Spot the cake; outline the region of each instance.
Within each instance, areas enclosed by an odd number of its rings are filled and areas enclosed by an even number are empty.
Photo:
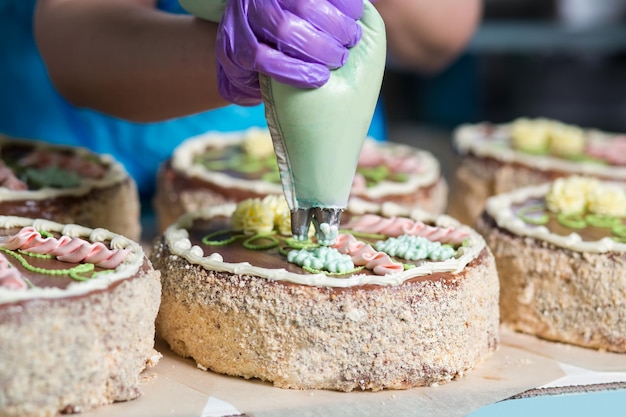
[[[463,222],[471,225],[480,215],[489,196],[507,192],[518,188],[552,181],[562,176],[581,175],[626,182],[626,136],[593,129],[587,129],[553,120],[521,118],[506,124],[481,123],[460,126],[454,133],[454,145],[461,159],[456,169],[449,214]]]
[[[139,240],[141,231],[140,222],[139,199],[135,183],[121,164],[108,155],[98,155],[83,148],[48,144],[41,141],[9,138],[0,134],[0,214],[7,215],[47,219],[66,224],[72,223],[94,228],[103,228],[125,235],[134,240]]]
[[[154,267],[161,271],[163,290],[161,307],[157,320],[157,334],[179,355],[193,358],[199,367],[219,373],[268,381],[281,388],[336,390],[340,391],[398,389],[441,384],[459,377],[489,356],[498,347],[498,280],[492,255],[481,236],[472,229],[447,216],[434,216],[417,209],[409,215],[404,208],[394,205],[383,205],[379,214],[362,213],[358,203],[352,203],[342,217],[343,227],[332,246],[317,246],[314,236],[304,243],[289,236],[289,211],[283,197],[270,195],[262,199],[248,199],[237,204],[226,203],[183,215],[156,240],[151,255]]]
[[[560,178],[550,183],[527,187],[488,198],[484,213],[478,221],[477,228],[484,236],[495,257],[500,279],[501,320],[506,325],[518,331],[532,334],[545,339],[591,348],[615,352],[626,352],[626,184],[603,181],[589,177],[572,176]]]
[[[195,211],[203,207],[228,202],[237,202],[250,198],[261,198],[270,194],[279,195],[283,193],[271,138],[267,129],[253,128],[243,132],[229,133],[209,133],[189,139],[181,144],[161,169],[158,176],[155,206],[160,232],[184,213]],[[439,163],[431,153],[405,145],[368,139],[363,146],[351,192],[351,198],[375,205],[390,202],[410,208],[419,208],[437,214],[443,213],[447,203],[447,184],[441,172]]]
[[[47,220],[0,215],[0,347],[0,415],[9,417],[50,416],[83,412],[105,404],[133,399],[140,395],[140,371],[157,362],[160,355],[154,350],[154,322],[160,301],[160,274],[152,268],[140,245],[123,236],[101,229],[92,229],[76,225],[65,225]]]

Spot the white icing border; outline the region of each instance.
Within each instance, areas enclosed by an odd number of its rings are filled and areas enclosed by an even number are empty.
[[[544,226],[529,225],[519,218],[512,209],[512,205],[522,203],[532,198],[541,198],[549,192],[551,183],[546,183],[541,185],[521,188],[511,192],[497,195],[487,199],[485,211],[496,221],[498,226],[520,236],[529,237],[550,243],[556,246],[578,252],[604,253],[609,252],[626,252],[626,244],[617,242],[609,237],[596,241],[584,241],[578,233],[572,233],[566,237],[551,232]]]
[[[105,165],[106,169],[105,176],[100,179],[96,179],[82,178],[80,186],[72,188],[42,188],[38,190],[23,190],[17,191],[8,189],[4,187],[0,187],[0,201],[27,200],[40,200],[68,196],[79,196],[84,195],[96,188],[103,188],[110,187],[130,177],[122,164],[115,160],[112,156],[105,154],[98,154],[81,147],[73,147],[69,146],[52,144],[37,140],[25,139],[17,139],[0,134],[0,149],[6,145],[13,144],[22,144],[26,146],[31,146],[35,149],[50,149],[64,151],[70,151],[74,154],[80,156],[86,155],[92,157],[96,157],[101,164]]]
[[[96,278],[81,282],[72,282],[66,289],[54,288],[30,288],[26,290],[12,290],[0,287],[0,305],[3,304],[34,299],[51,299],[83,295],[92,291],[105,289],[114,283],[132,276],[138,272],[144,261],[144,251],[139,244],[123,236],[101,228],[93,229],[73,224],[64,225],[56,222],[42,219],[34,219],[12,216],[0,216],[0,228],[13,228],[31,226],[38,230],[60,233],[67,236],[83,238],[92,242],[111,241],[110,248],[117,249],[131,248],[123,263],[118,266],[115,270],[107,274],[103,274]]]
[[[428,262],[420,266],[395,274],[380,276],[357,274],[349,278],[338,278],[322,274],[300,274],[289,272],[284,269],[272,269],[256,267],[247,262],[243,262],[234,264],[223,262],[223,258],[216,252],[205,256],[202,248],[198,246],[192,246],[187,229],[195,218],[209,218],[217,216],[226,216],[230,217],[236,208],[236,204],[228,204],[207,208],[197,212],[188,213],[182,216],[164,232],[165,241],[171,253],[183,258],[192,264],[199,265],[208,270],[221,271],[241,275],[249,275],[261,277],[274,281],[284,281],[297,284],[311,286],[345,288],[370,284],[385,286],[396,286],[412,278],[429,275],[439,272],[459,273],[473,260],[477,257],[485,247],[485,242],[479,234],[469,227],[446,215],[434,216],[419,209],[414,209],[410,213],[404,208],[396,204],[386,203],[382,205],[381,214],[386,217],[401,216],[407,216],[416,221],[434,221],[435,225],[442,227],[454,226],[469,233],[466,246],[459,249],[459,257],[440,262]],[[348,210],[354,213],[364,213],[364,207],[353,207],[349,205]]]
[[[531,155],[510,148],[510,124],[493,124],[485,122],[477,124],[467,124],[459,126],[455,131],[453,135],[454,144],[459,153],[464,154],[472,153],[479,157],[489,157],[505,163],[517,163],[541,171],[562,171],[569,174],[590,175],[598,177],[607,177],[626,181],[626,167],[606,166],[588,162],[575,162],[547,155]],[[589,129],[584,132],[588,137],[596,139],[611,138],[612,134]],[[486,127],[493,128],[491,139],[487,140],[483,132]],[[493,146],[498,144],[502,146]]]
[[[209,132],[187,139],[175,149],[171,159],[171,165],[173,169],[187,176],[199,179],[226,188],[239,188],[261,194],[282,194],[282,185],[263,181],[254,181],[235,178],[222,172],[208,171],[198,164],[193,163],[195,155],[203,152],[207,147],[220,148],[241,144],[250,131],[264,131],[268,129],[251,128],[247,131],[226,133],[220,132]],[[378,184],[355,196],[373,199],[378,199],[386,196],[408,194],[414,192],[423,187],[435,184],[441,178],[441,171],[439,162],[430,152],[398,143],[386,142],[378,142],[368,137],[368,142],[376,146],[389,148],[403,156],[412,155],[419,159],[424,165],[424,173],[418,175],[414,174],[410,175],[406,182],[401,183],[389,181],[382,181]]]

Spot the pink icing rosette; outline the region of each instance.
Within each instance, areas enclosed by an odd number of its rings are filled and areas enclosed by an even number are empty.
[[[626,136],[619,136],[609,141],[595,142],[590,142],[587,147],[586,151],[589,156],[607,161],[609,164],[616,165],[626,165]]]
[[[5,288],[12,290],[22,290],[28,288],[26,283],[17,269],[11,265],[6,257],[2,254],[0,254],[0,287]]]
[[[61,261],[76,263],[82,262],[91,263],[99,267],[110,269],[115,268],[123,262],[130,249],[110,249],[100,242],[91,243],[80,238],[69,237],[64,235],[59,238],[49,237],[45,238],[32,226],[22,228],[16,235],[9,236],[0,240],[0,246],[12,250],[21,249],[32,253],[52,255]]]
[[[415,221],[408,218],[393,217],[387,218],[371,214],[366,214],[350,221],[344,228],[359,232],[368,233],[381,234],[391,237],[396,237],[404,235],[418,236],[426,238],[431,241],[456,245],[460,244],[469,236],[469,232],[452,227],[441,227],[431,226],[419,221]]]
[[[391,259],[389,255],[383,252],[376,251],[372,246],[364,242],[357,240],[353,235],[347,234],[339,234],[336,239],[332,247],[342,253],[350,256],[355,266],[364,266],[368,269],[372,270],[376,275],[383,275],[401,272],[404,270],[403,265]]]

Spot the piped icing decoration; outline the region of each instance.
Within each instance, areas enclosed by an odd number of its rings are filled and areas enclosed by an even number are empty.
[[[17,229],[17,234],[1,236],[0,253],[7,256],[15,266],[14,258],[24,269],[43,275],[64,275],[72,278],[65,288],[31,285],[26,277],[22,276],[28,286],[27,291],[17,291],[5,285],[0,284],[0,304],[36,299],[50,299],[83,295],[93,291],[106,289],[113,283],[133,277],[139,271],[145,260],[145,255],[141,246],[125,237],[103,229],[94,229],[72,224],[64,224],[42,219],[35,219],[12,216],[0,216],[0,229]],[[65,261],[79,264],[68,268],[49,269],[35,266],[34,258],[46,258],[55,256],[60,255]],[[64,251],[71,247],[58,248],[64,241],[76,246],[77,250],[64,256]],[[31,250],[21,246],[21,241],[26,241]],[[49,254],[44,249],[48,244],[53,246]],[[96,263],[101,270],[96,270]],[[58,258],[58,262],[64,262]]]
[[[235,187],[261,194],[282,194],[277,165],[268,129],[252,128],[246,131],[233,133],[211,132],[188,139],[174,151],[171,162],[172,168],[189,176],[211,182],[225,188]],[[366,139],[360,155],[357,170],[352,186],[351,195],[375,199],[381,198],[387,195],[406,194],[434,184],[441,178],[440,162],[429,152],[401,144],[376,142],[372,139]],[[240,178],[227,171],[237,172],[246,178]],[[251,180],[250,174],[255,174],[259,181]]]
[[[288,261],[301,266],[307,270],[326,271],[341,274],[349,271],[353,271],[355,266],[350,256],[342,253],[336,249],[326,246],[319,246],[310,250],[302,249],[289,251],[287,255]]]
[[[412,261],[418,260],[429,259],[439,261],[449,259],[455,256],[456,250],[450,245],[443,246],[440,242],[434,242],[422,237],[416,236],[403,235],[396,238],[390,238],[383,241],[376,242],[375,247],[378,250],[393,256]]]
[[[352,234],[339,234],[333,246],[339,252],[350,256],[354,265],[363,266],[378,275],[382,276],[402,272],[404,268],[403,264],[393,260],[387,253],[375,250],[370,244],[357,240]]]
[[[13,191],[22,191],[28,189],[28,185],[24,182],[17,178],[14,172],[8,167],[5,165],[4,161],[0,160],[0,187],[3,187]]]
[[[20,139],[13,139],[0,134],[0,157],[2,161],[0,168],[0,196],[2,200],[42,199],[53,198],[58,196],[83,195],[97,188],[106,188],[130,177],[121,164],[108,155],[97,155],[84,148],[59,145],[52,145],[41,141]]]
[[[463,125],[456,129],[454,135],[454,147],[462,154],[471,154],[483,158],[492,158],[498,161],[523,165],[536,170],[562,173],[563,176],[572,175],[594,176],[626,181],[626,136],[618,134],[605,132],[593,129],[584,129],[580,127],[546,119],[518,119],[508,124],[498,124],[484,123]]]
[[[565,215],[573,215],[577,214],[582,215],[587,213],[604,216],[626,217],[626,192],[623,186],[602,182],[594,178],[590,178],[575,176],[572,177],[560,178],[552,183],[550,189],[545,198],[547,206],[553,213],[561,213]]]
[[[4,254],[0,253],[0,288],[5,288],[11,290],[24,290],[28,288],[27,284],[18,270],[13,266],[10,263]]]
[[[102,268],[113,269],[120,265],[126,257],[129,251],[128,249],[109,249],[101,242],[96,242],[92,243],[79,238],[74,238],[66,236],[61,236],[60,238],[48,237],[44,238],[34,227],[30,226],[22,228],[17,234],[0,239],[0,247],[10,250],[21,250],[35,254],[42,254],[54,256],[60,261],[76,263],[84,262],[93,264]]]
[[[193,227],[195,219],[208,220],[232,216],[236,208],[236,204],[226,204],[208,208],[181,216],[177,221],[168,227],[164,233],[165,242],[173,255],[182,257],[192,264],[199,265],[211,271],[222,271],[243,275],[247,274],[265,278],[269,280],[288,282],[304,285],[345,288],[363,285],[371,285],[392,286],[399,285],[408,280],[440,272],[459,273],[483,251],[486,246],[483,238],[472,229],[459,223],[453,218],[443,215],[435,217],[428,213],[418,210],[409,211],[405,208],[391,203],[387,203],[382,206],[381,216],[408,216],[415,222],[428,222],[436,227],[457,230],[458,234],[467,236],[457,250],[456,257],[436,262],[426,260],[408,269],[398,262],[393,265],[391,271],[379,274],[351,273],[347,276],[337,276],[329,273],[315,272],[306,274],[291,272],[282,268],[271,268],[256,266],[245,260],[226,262],[219,251],[219,247],[201,247],[191,242],[189,229]],[[353,201],[348,208],[350,212],[361,213],[368,206]],[[338,239],[343,239],[347,234],[341,233]],[[358,269],[358,262],[353,262]],[[288,236],[282,239],[289,240]]]
[[[372,214],[366,214],[350,221],[344,228],[360,232],[381,234],[391,237],[398,237],[403,235],[418,236],[426,238],[429,240],[456,245],[460,245],[469,235],[468,231],[460,228],[450,227],[439,227],[430,225],[404,217],[395,217],[387,218]]]
[[[554,182],[520,189],[491,197],[487,200],[486,211],[496,222],[498,226],[508,230],[517,235],[535,238],[575,251],[604,253],[610,251],[625,252],[626,223],[626,186],[617,183],[605,182],[592,178],[576,176],[558,179]]]

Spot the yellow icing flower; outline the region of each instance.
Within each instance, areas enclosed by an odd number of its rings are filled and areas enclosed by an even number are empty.
[[[570,214],[584,213],[587,208],[588,196],[592,191],[600,186],[599,181],[595,179],[574,176],[566,178],[560,178],[553,182],[545,199],[549,210],[557,213]]]
[[[548,149],[549,139],[549,129],[550,125],[548,121],[543,119],[537,119],[533,120],[524,118],[520,118],[511,123],[511,130],[512,147],[522,151],[534,153],[540,153],[544,152]]]
[[[579,155],[583,153],[585,148],[585,136],[582,128],[554,121],[551,124],[549,135],[550,141],[550,152],[555,155],[565,157]]]
[[[626,190],[615,185],[604,184],[601,186],[591,191],[588,196],[588,208],[589,212],[602,215],[621,217],[626,216]]]
[[[262,201],[274,214],[274,224],[279,233],[286,236],[291,235],[291,220],[289,207],[283,195],[268,195]]]
[[[245,153],[261,158],[269,156],[274,153],[273,145],[269,131],[261,129],[249,129],[243,139],[242,146]]]
[[[271,233],[274,228],[274,219],[275,215],[274,211],[259,199],[249,199],[243,201],[238,204],[232,216],[232,224],[234,229],[243,231],[245,235],[253,235],[259,233]]]

